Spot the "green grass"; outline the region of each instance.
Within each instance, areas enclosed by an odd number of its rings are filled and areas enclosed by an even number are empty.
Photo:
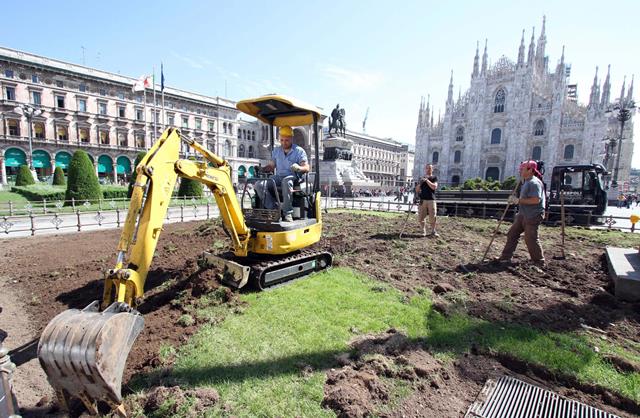
[[[517,325],[492,323],[460,314],[445,317],[431,309],[430,292],[425,290],[417,297],[407,299],[398,291],[350,270],[337,268],[270,291],[241,295],[248,304],[241,315],[228,313],[222,323],[203,326],[185,347],[178,350],[172,376],[184,387],[213,386],[221,395],[221,405],[228,404],[232,409],[224,412],[219,405],[208,413],[212,416],[228,415],[241,416],[333,416],[332,412],[320,408],[326,371],[336,366],[335,356],[348,351],[348,342],[356,333],[377,333],[393,327],[403,330],[413,341],[420,341],[438,358],[450,362],[476,345],[486,352],[503,353],[527,362],[541,365],[554,372],[571,375],[584,382],[601,385],[636,401],[640,401],[640,373],[623,374],[618,372],[603,358],[603,354],[611,352],[635,360],[637,356],[608,342],[602,344],[602,352],[596,354],[592,338],[578,333],[549,333]],[[398,380],[388,382],[394,394],[393,405],[397,404],[412,392]],[[304,377],[300,371],[306,366],[311,366],[314,372]],[[455,295],[456,302],[466,303],[468,295]],[[219,316],[221,306],[214,306],[210,315]],[[388,405],[380,413],[393,406]]]
[[[7,203],[11,201],[17,205],[23,205],[29,202],[24,196],[17,193],[6,191],[0,191],[0,203]],[[8,211],[8,205],[2,205],[2,207],[6,207]]]

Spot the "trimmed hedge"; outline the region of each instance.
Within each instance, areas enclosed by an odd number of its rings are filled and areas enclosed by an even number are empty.
[[[56,167],[54,173],[52,185],[62,185],[62,186],[66,185],[66,182],[63,170],[61,167]]]
[[[78,200],[86,200],[92,202],[98,201],[101,197],[100,186],[93,165],[86,152],[78,149],[74,154],[71,160],[68,171],[68,182],[65,196],[65,200],[70,201],[73,199]],[[68,206],[71,203],[67,202]]]
[[[16,176],[16,181],[15,186],[23,186],[34,185],[35,181],[29,168],[27,165],[21,165]]]
[[[19,187],[15,186],[11,188],[11,191],[20,194],[31,201],[41,201],[45,200],[50,201],[65,200],[65,189],[59,186],[37,185],[33,185],[31,186],[23,186]],[[127,188],[124,186],[101,186],[101,191],[102,199],[108,200],[111,199],[127,198]]]
[[[101,186],[101,190],[103,199],[108,199],[127,198],[128,188],[124,186],[106,185],[108,186]]]

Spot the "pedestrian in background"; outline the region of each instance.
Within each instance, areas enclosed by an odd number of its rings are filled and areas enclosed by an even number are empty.
[[[416,195],[419,195],[420,203],[418,213],[418,222],[422,229],[422,236],[439,236],[436,230],[437,219],[436,214],[437,207],[435,194],[438,185],[437,181],[437,177],[433,176],[433,166],[430,164],[426,164],[425,169],[425,176],[418,183],[415,189]],[[427,233],[426,216],[429,215],[430,230],[430,234]]]

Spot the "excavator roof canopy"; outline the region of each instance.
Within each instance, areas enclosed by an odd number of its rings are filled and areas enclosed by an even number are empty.
[[[313,115],[316,114],[318,122],[321,122],[326,116],[322,114],[321,110],[314,106],[293,98],[281,95],[269,94],[258,98],[248,99],[237,102],[236,107],[241,111],[255,117],[264,122],[278,127],[285,126],[303,126],[310,125],[314,123]]]

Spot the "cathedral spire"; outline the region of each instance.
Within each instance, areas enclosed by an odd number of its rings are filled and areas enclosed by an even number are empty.
[[[565,46],[563,45],[562,49],[562,53],[559,64],[558,65],[556,69],[556,74],[561,77],[564,77],[565,68],[564,64],[565,56]]]
[[[433,128],[434,124],[434,118],[433,116],[435,112],[433,112],[432,114],[431,112],[430,127]]]
[[[422,126],[423,122],[424,103],[424,96],[421,96],[419,110],[418,123],[417,125],[419,129]]]
[[[472,78],[476,78],[478,76],[479,72],[479,41],[477,41],[476,54],[475,54],[473,67]]]
[[[604,84],[603,84],[601,100],[601,107],[604,108],[609,105],[610,99],[610,65],[609,63],[607,73]]]
[[[546,16],[543,16],[542,30],[538,41],[535,58],[536,64],[540,69],[544,69],[545,59],[546,36],[545,32]]]
[[[521,43],[519,47],[517,66],[520,68],[524,66],[524,56],[525,50],[524,37],[525,31],[523,28],[522,33]]]
[[[529,45],[527,62],[527,66],[531,66],[533,65],[535,50],[535,27],[533,27],[532,30],[531,40]]]
[[[594,106],[597,106],[599,101],[599,96],[598,75],[598,68],[596,65],[596,70],[593,82],[591,89],[591,92],[588,107],[590,108]]]
[[[626,78],[626,74],[623,79],[623,82],[620,95],[620,100],[621,104],[624,100],[625,98],[625,92]]]
[[[451,70],[451,76],[449,85],[448,89],[447,108],[448,106],[453,104],[453,70]]]
[[[632,74],[631,84],[630,85],[627,95],[627,99],[629,100],[633,100],[633,89],[634,75]]]
[[[484,76],[486,73],[486,71],[488,63],[487,44],[488,42],[486,38],[485,40],[485,44],[484,51],[482,59],[481,75]]]

